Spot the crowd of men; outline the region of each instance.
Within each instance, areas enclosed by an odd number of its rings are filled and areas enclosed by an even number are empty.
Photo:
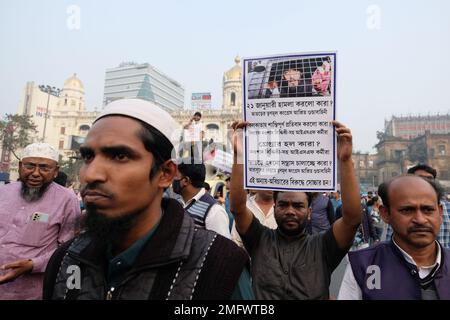
[[[51,145],[36,142],[24,148],[19,164],[19,181],[0,187],[0,299],[90,299],[94,300],[139,299],[184,299],[251,299],[276,300],[329,299],[331,275],[344,258],[349,260],[337,299],[406,299],[429,300],[450,299],[450,207],[436,178],[436,170],[423,164],[410,168],[408,173],[382,183],[375,193],[362,198],[352,162],[352,135],[350,129],[338,121],[332,122],[337,138],[337,158],[340,171],[340,191],[331,194],[244,189],[243,145],[242,134],[248,122],[234,122],[232,139],[234,160],[231,175],[226,180],[227,193],[215,198],[205,188],[206,169],[203,163],[187,158],[177,159],[178,149],[177,123],[169,114],[150,102],[137,99],[125,99],[111,102],[96,119],[80,149],[83,165],[79,173],[81,186],[82,206],[74,192],[57,183],[59,154]],[[184,129],[202,116],[197,114]],[[199,153],[189,146],[192,156]]]

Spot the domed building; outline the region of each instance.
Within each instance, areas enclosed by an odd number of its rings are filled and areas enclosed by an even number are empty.
[[[37,127],[37,134],[34,140],[46,142],[51,144],[58,149],[62,156],[70,156],[74,153],[71,151],[79,146],[74,144],[76,144],[83,140],[99,112],[86,111],[84,86],[81,80],[77,76],[77,74],[74,74],[65,81],[62,89],[49,86],[38,86],[33,82],[28,82],[18,108],[18,114],[26,114],[31,116],[33,121]]]
[[[67,79],[64,83],[57,106],[59,110],[68,109],[73,110],[84,111],[85,107],[84,96],[85,92],[84,90],[84,86],[80,79],[78,79],[75,72],[71,77]]]
[[[224,73],[223,80],[223,109],[233,109],[238,108],[242,110],[242,68],[240,64],[240,59],[238,55],[235,60],[235,65],[229,70]]]

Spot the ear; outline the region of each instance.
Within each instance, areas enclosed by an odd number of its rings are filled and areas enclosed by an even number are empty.
[[[54,175],[53,179],[54,179],[58,176],[59,170],[59,166],[57,165],[55,169]]]
[[[379,211],[382,218],[385,223],[390,224],[390,215],[388,211],[388,208],[383,205],[380,205],[379,207]]]
[[[307,220],[311,220],[311,214],[312,210],[311,207],[308,207],[307,212]]]
[[[440,202],[438,207],[439,209],[439,213],[441,221],[441,226],[443,221],[444,217],[443,219],[443,214],[444,210],[442,202],[441,204]],[[442,229],[442,226],[441,227]]]
[[[177,166],[172,160],[168,160],[162,164],[161,167],[161,171],[160,176],[158,182],[158,187],[162,188],[166,188],[170,186],[177,173]]]

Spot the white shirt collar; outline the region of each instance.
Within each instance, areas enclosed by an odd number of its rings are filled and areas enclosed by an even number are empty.
[[[194,201],[198,201],[206,192],[205,188],[201,188],[199,192],[192,198],[185,203],[184,204],[185,209],[190,203]]]
[[[425,278],[435,267],[436,265],[440,266],[441,258],[441,248],[438,242],[436,240],[435,242],[437,245],[437,250],[436,259],[434,264],[430,266],[426,266],[418,267],[419,275],[421,279]],[[392,238],[393,242],[400,251],[407,262],[416,266],[417,268],[417,265],[412,257],[405,251],[395,242],[394,237]]]

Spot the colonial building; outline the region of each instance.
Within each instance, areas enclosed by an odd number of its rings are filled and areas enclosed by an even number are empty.
[[[240,58],[236,57],[234,66],[223,74],[223,104],[220,109],[200,110],[202,115],[202,121],[204,128],[206,142],[213,138],[214,142],[226,144],[227,140],[227,130],[234,120],[242,119],[242,69],[240,63]],[[172,112],[170,113],[180,125],[186,124],[193,115],[196,110],[185,110]]]
[[[394,117],[385,123],[385,131],[379,135],[379,142],[376,146],[378,155],[376,165],[378,172],[379,183],[387,180],[392,177],[406,173],[408,168],[419,163],[427,164],[436,169],[438,174],[437,178],[442,185],[450,192],[450,115],[432,115],[428,116],[406,117]]]
[[[378,170],[376,165],[377,161],[378,155],[374,154],[363,153],[357,152],[352,155],[354,165],[356,174],[358,178],[361,189],[363,192],[376,190],[378,183]]]
[[[28,82],[18,108],[18,114],[27,114],[31,116],[33,121],[37,126],[37,134],[34,140],[49,143],[59,150],[61,155],[65,157],[72,155],[74,141],[79,141],[86,136],[88,131],[98,112],[94,111],[86,111],[85,102],[85,93],[83,84],[75,73],[65,81],[62,90],[47,87],[37,86],[32,82]]]

